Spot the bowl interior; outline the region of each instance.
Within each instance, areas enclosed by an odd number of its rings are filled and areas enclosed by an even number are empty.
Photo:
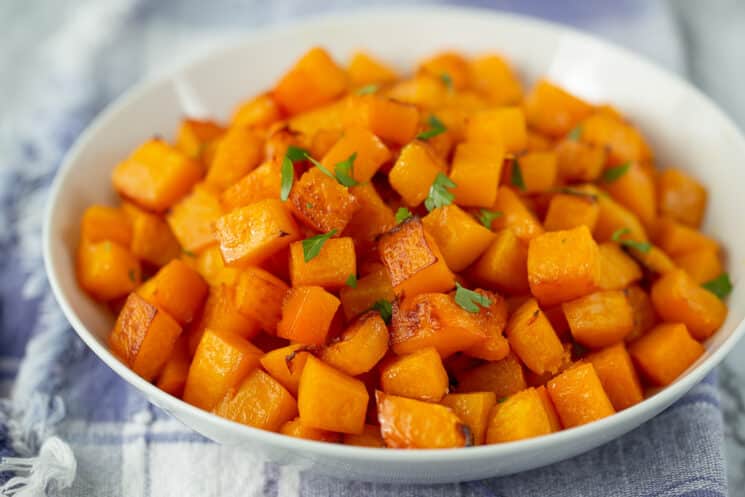
[[[106,309],[96,304],[79,289],[75,279],[74,262],[82,211],[92,203],[112,204],[116,199],[109,180],[113,166],[140,143],[154,134],[173,139],[179,120],[186,115],[226,120],[237,103],[271,86],[296,58],[314,44],[324,45],[342,62],[361,47],[404,71],[411,71],[417,60],[440,49],[452,49],[473,55],[496,51],[510,59],[528,85],[543,75],[590,101],[613,103],[639,125],[650,141],[660,166],[674,165],[694,174],[709,190],[709,205],[704,230],[722,242],[726,250],[729,271],[735,286],[729,300],[730,312],[724,327],[707,342],[707,353],[687,374],[700,379],[734,343],[735,330],[745,315],[745,289],[739,284],[745,259],[745,235],[734,212],[745,181],[745,169],[738,166],[745,154],[745,142],[734,126],[711,102],[685,83],[629,53],[580,34],[548,24],[513,16],[470,11],[431,8],[424,10],[373,11],[362,15],[335,16],[264,31],[195,62],[161,80],[139,86],[103,114],[77,143],[56,179],[47,215],[45,247],[46,262],[52,284],[64,308],[79,333],[90,343],[97,341],[96,351],[110,365],[118,361],[103,348],[113,319]],[[133,376],[115,367],[131,383]],[[684,389],[668,399],[668,403],[684,393]]]

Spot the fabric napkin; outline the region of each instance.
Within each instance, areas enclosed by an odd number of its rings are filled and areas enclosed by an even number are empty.
[[[73,333],[50,293],[41,261],[41,224],[48,188],[64,152],[103,107],[138,79],[167,69],[216,44],[267,23],[356,5],[352,0],[248,2],[240,6],[228,0],[145,3],[134,0],[46,2],[42,0],[27,0],[5,5],[0,17],[4,30],[0,53],[0,95],[4,96],[0,116],[0,400],[0,475],[0,495],[143,496],[404,496],[655,495],[721,496],[727,493],[723,454],[723,428],[715,375],[711,375],[667,411],[622,438],[573,459],[517,475],[474,482],[429,486],[375,484],[338,480],[259,460],[249,452],[220,446],[201,437],[149,403],[94,356]],[[673,70],[684,73],[684,57],[671,14],[663,3],[638,1],[592,2],[485,1],[470,4],[513,10],[572,24],[631,47]]]

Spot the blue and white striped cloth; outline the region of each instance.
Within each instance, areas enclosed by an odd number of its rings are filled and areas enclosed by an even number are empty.
[[[41,260],[41,221],[48,188],[62,155],[102,108],[136,80],[184,60],[194,53],[266,23],[353,5],[353,1],[302,2],[298,1],[248,2],[240,7],[230,0],[144,3],[133,0],[47,2],[40,0],[4,4],[0,17],[3,33],[0,55],[0,214],[0,455],[13,458],[4,463],[15,471],[0,472],[0,495],[44,495],[44,486],[50,495],[104,496],[361,496],[450,495],[483,496],[577,495],[726,496],[723,429],[715,376],[710,376],[674,406],[630,434],[582,456],[552,466],[505,478],[434,486],[400,486],[343,481],[301,472],[256,459],[251,453],[223,447],[206,440],[149,403],[88,351],[66,322],[49,291]],[[665,4],[640,1],[592,2],[536,2],[516,1],[470,2],[539,15],[593,31],[645,53],[674,71],[685,72],[677,30]]]

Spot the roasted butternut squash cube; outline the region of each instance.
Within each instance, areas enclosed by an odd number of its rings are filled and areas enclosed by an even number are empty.
[[[507,324],[506,333],[511,349],[531,371],[540,374],[547,372],[556,373],[566,360],[566,353],[550,322],[538,306],[536,299],[529,299],[512,313]]]
[[[528,124],[542,133],[555,137],[560,137],[566,134],[592,113],[593,109],[592,105],[571,94],[560,87],[542,78],[525,98],[525,111]]]
[[[506,326],[507,316],[507,306],[505,301],[500,295],[481,289],[474,290],[488,299],[490,303],[488,307],[479,306],[479,312],[474,315],[480,323],[480,328],[485,332],[486,336],[485,340],[469,348],[464,350],[464,354],[489,361],[497,361],[506,357],[510,351],[510,347],[508,341],[503,335]]]
[[[545,411],[548,417],[552,433],[562,429],[561,423],[555,407],[544,384],[535,388],[544,406]]]
[[[569,428],[591,422],[612,415],[615,411],[592,364],[585,363],[571,367],[549,381],[547,389],[564,428]]]
[[[347,160],[354,154],[355,156],[352,167],[351,175],[357,182],[365,182],[370,180],[380,167],[391,158],[391,152],[381,140],[369,130],[362,128],[350,128],[345,130],[341,137],[323,157],[322,164],[332,172],[336,165]]]
[[[642,271],[634,259],[625,253],[618,244],[610,242],[599,244],[599,254],[600,258],[597,285],[601,290],[622,290],[642,278]]]
[[[539,151],[537,152],[528,152],[509,162],[509,165],[505,172],[508,178],[512,178],[515,173],[512,169],[519,167],[524,186],[521,191],[529,194],[547,192],[553,188],[556,183],[557,175],[557,155],[552,151]]]
[[[466,141],[476,143],[492,143],[501,144],[506,152],[511,153],[519,152],[525,149],[527,145],[527,131],[524,111],[520,107],[515,106],[511,107],[501,107],[483,110],[475,112],[469,120],[465,131]]]
[[[179,150],[158,139],[151,139],[135,150],[129,158],[118,164],[114,170],[112,178],[114,187],[119,194],[145,209],[157,212],[163,212],[174,204],[191,189],[194,184],[201,178],[202,170],[198,163],[189,158]]]
[[[653,273],[660,274],[664,274],[673,271],[677,268],[672,259],[662,250],[658,247],[652,245],[646,252],[630,248],[629,251],[638,262],[647,269]]]
[[[581,225],[587,226],[590,231],[593,231],[599,215],[599,208],[596,197],[590,194],[561,193],[552,196],[544,222],[544,226],[547,231],[558,231],[571,229]]]
[[[292,188],[289,199],[294,214],[307,225],[319,232],[327,232],[333,229],[342,232],[360,205],[355,197],[346,188],[317,168],[312,168],[303,174]]]
[[[569,230],[549,232],[532,239],[529,246],[527,259],[528,277],[531,291],[541,304],[549,306],[586,295],[595,289],[599,265],[599,250],[588,229],[585,225]]]
[[[264,93],[244,102],[237,107],[231,119],[231,126],[239,126],[259,128],[264,128],[280,120],[282,116],[281,111],[277,103],[270,94]]]
[[[176,141],[176,147],[188,157],[198,161],[202,161],[207,148],[221,136],[226,130],[214,121],[191,119],[184,119],[179,129]]]
[[[341,237],[328,239],[321,248],[317,256],[306,262],[302,242],[295,242],[290,245],[290,275],[293,286],[319,286],[333,290],[343,287],[350,276],[356,276],[357,272],[354,244],[351,237]]]
[[[371,84],[385,84],[396,80],[398,76],[395,70],[365,52],[356,52],[351,59],[347,71],[352,86],[356,87]]]
[[[259,369],[255,369],[248,374],[237,389],[231,388],[216,406],[214,411],[217,415],[239,423],[270,431],[278,431],[283,425],[297,416],[298,409],[296,401],[289,392],[285,389],[272,377]]]
[[[272,350],[263,355],[260,361],[262,367],[285,388],[293,395],[297,395],[301,375],[307,359],[310,354],[307,350],[307,346],[300,344],[293,344]]]
[[[295,221],[279,199],[266,199],[234,210],[218,218],[215,224],[216,234],[224,261],[230,266],[242,266],[259,263],[281,250],[300,238],[300,233]]]
[[[623,292],[618,290],[612,290],[593,293],[583,297],[562,304],[565,315],[575,341],[587,347],[595,349],[609,346],[622,341],[633,329],[634,325],[633,311]]]
[[[469,65],[471,86],[485,96],[495,105],[509,105],[518,103],[522,98],[523,92],[521,82],[506,60],[499,55],[488,54],[471,60]]]
[[[661,215],[670,217],[681,223],[694,228],[698,228],[703,218],[707,202],[707,193],[702,184],[683,171],[675,168],[662,170],[657,177],[657,192],[659,200],[659,207]]]
[[[385,202],[372,184],[368,182],[350,188],[350,193],[357,199],[359,207],[345,229],[344,234],[352,237],[357,243],[372,242],[378,235],[391,229],[396,223],[394,212]]]
[[[406,205],[414,207],[424,202],[435,179],[439,173],[445,173],[445,166],[427,143],[420,141],[414,141],[404,147],[389,174],[389,182],[392,187],[402,198]]]
[[[518,440],[530,438],[551,433],[553,430],[543,402],[535,388],[528,388],[512,395],[495,405],[491,413],[486,433],[486,443],[491,444]]]
[[[707,248],[701,248],[686,253],[674,258],[674,264],[688,273],[694,281],[700,284],[707,282],[715,278],[724,272],[723,266],[717,251]]]
[[[496,395],[492,392],[474,392],[472,393],[448,394],[442,399],[441,403],[452,410],[464,424],[468,426],[471,432],[473,440],[473,445],[480,445],[484,444],[489,417],[491,410],[496,404]]]
[[[260,165],[224,190],[220,196],[220,201],[224,209],[228,212],[236,208],[245,206],[262,200],[279,198],[281,186],[281,174],[280,165],[274,161],[268,161]],[[294,179],[294,169],[293,171],[293,181]]]
[[[404,79],[392,84],[384,93],[388,98],[396,101],[414,105],[421,109],[427,109],[431,110],[442,107],[448,97],[448,88],[440,78],[427,74],[419,74],[407,79]]]
[[[498,401],[528,387],[522,365],[513,352],[501,360],[487,363],[466,371],[457,377],[458,383],[457,392],[461,393],[482,392],[494,392]]]
[[[691,335],[698,340],[704,340],[713,334],[723,323],[727,314],[727,307],[716,295],[700,286],[682,269],[677,269],[662,276],[653,285],[651,291],[651,299],[656,311],[664,321],[685,324]]]
[[[426,232],[432,236],[441,251],[448,266],[452,271],[459,272],[465,269],[483,253],[495,238],[494,234],[457,206],[451,204],[433,210],[421,220]]]
[[[580,141],[569,139],[565,139],[558,143],[555,149],[557,156],[557,161],[558,177],[567,182],[582,182],[595,181],[600,177],[607,159],[607,153],[603,147],[591,145]]]
[[[392,285],[386,269],[382,265],[368,274],[358,279],[355,287],[346,286],[341,288],[339,296],[344,313],[347,320],[351,320],[371,308],[376,302],[381,301],[391,302],[395,297]]]
[[[240,272],[240,268],[230,267],[226,266],[220,251],[219,245],[213,244],[202,250],[196,258],[195,268],[210,286],[219,286],[223,284],[233,286],[237,283]]]
[[[642,373],[655,384],[661,386],[666,386],[673,382],[705,352],[704,347],[691,336],[685,324],[679,323],[666,323],[657,326],[644,335],[629,346],[629,352]]]
[[[219,201],[217,193],[211,186],[201,184],[196,186],[190,194],[186,196],[171,209],[167,216],[168,223],[179,242],[185,250],[197,253],[216,240],[214,228],[216,222],[224,213]]]
[[[153,285],[151,302],[163,309],[183,325],[190,323],[200,311],[207,295],[208,287],[206,283],[196,271],[179,259],[174,259],[160,270],[148,283]]]
[[[157,267],[163,266],[170,261],[179,257],[182,251],[180,244],[167,223],[162,217],[145,211],[127,202],[123,207],[131,225],[131,241],[129,245],[131,252],[138,258]]]
[[[628,166],[625,173],[611,181],[604,181],[603,185],[615,200],[635,214],[645,227],[650,228],[656,220],[657,214],[657,200],[655,184],[648,167],[632,161]]]
[[[261,328],[270,333],[274,333],[281,318],[283,301],[289,289],[288,285],[283,281],[267,271],[254,267],[249,267],[241,272],[235,290],[235,302],[237,310],[246,317],[260,324]]]
[[[628,229],[628,234],[624,237],[641,242],[648,241],[647,232],[637,216],[631,211],[608,196],[600,194],[598,197],[599,214],[593,233],[597,241],[601,243],[611,241],[614,233],[622,229]]]
[[[445,291],[449,290],[455,286],[455,279],[436,243],[429,234],[425,232],[422,222],[417,218],[411,217],[379,237],[377,245],[381,260],[386,267],[396,295],[414,296],[419,293]]]
[[[695,229],[675,221],[669,218],[663,218],[656,223],[655,243],[671,257],[676,257],[700,249],[708,249],[718,253],[720,245],[714,240]]]
[[[166,312],[151,304],[135,293],[131,293],[127,299],[117,319],[114,327],[109,337],[109,345],[113,353],[145,380],[150,381],[158,375],[169,358],[175,343],[182,331],[181,325]]]
[[[277,326],[277,336],[308,345],[320,345],[324,344],[334,316],[340,304],[339,299],[319,286],[293,287],[286,295],[282,309],[282,317]]]
[[[439,402],[448,391],[449,380],[438,351],[432,347],[427,347],[406,355],[397,357],[387,362],[381,366],[380,379],[380,386],[385,393],[427,401]]]
[[[263,352],[245,339],[231,332],[213,329],[206,329],[195,352],[189,371],[184,391],[184,401],[206,410],[211,410],[226,397],[230,389],[238,386],[241,381],[253,370],[257,368]]]
[[[380,391],[376,391],[377,412],[383,439],[388,447],[395,448],[451,448],[468,446],[472,445],[472,437],[469,429],[450,408],[437,404],[386,394]]]
[[[501,186],[498,191],[497,198],[492,210],[503,214],[492,221],[492,229],[496,230],[508,228],[512,230],[519,239],[526,242],[544,232],[542,225],[535,215],[525,204],[517,194],[511,189],[505,186]]]
[[[388,350],[389,335],[387,327],[379,313],[369,312],[362,315],[335,340],[327,346],[320,352],[319,356],[324,362],[341,371],[351,376],[358,376],[371,370],[384,356]]]
[[[93,243],[83,242],[78,248],[76,266],[77,279],[81,287],[99,301],[107,301],[125,296],[136,288],[141,280],[141,269],[138,260],[125,248],[115,242],[107,241]]]
[[[344,433],[360,434],[363,432],[369,395],[363,382],[339,371],[312,356],[308,356],[299,384],[298,399],[298,407],[302,424],[309,427]]]
[[[624,292],[632,309],[634,317],[634,326],[631,332],[626,336],[625,341],[630,342],[641,336],[650,329],[657,323],[658,318],[653,306],[651,299],[648,293],[638,285],[632,285],[625,289]]]
[[[606,148],[609,155],[609,161],[611,165],[621,164],[628,161],[637,162],[644,162],[652,159],[651,151],[639,131],[632,126],[622,121],[617,117],[605,112],[595,112],[581,122],[581,141],[597,146]]]
[[[85,210],[81,222],[81,230],[80,239],[86,242],[94,243],[105,241],[115,242],[124,247],[129,247],[132,239],[132,227],[130,219],[122,209],[113,207],[98,205],[92,205]]]
[[[641,402],[644,398],[642,388],[637,374],[624,344],[620,343],[589,354],[586,358],[593,366],[615,410],[619,411]]]
[[[294,419],[283,424],[280,429],[279,432],[285,435],[302,439],[333,443],[338,443],[341,437],[340,434],[315,428],[304,426],[299,417]]]
[[[288,129],[291,134],[297,136],[299,140],[306,140],[314,136],[319,130],[326,129],[341,130],[341,126],[346,109],[347,104],[346,99],[340,99],[306,112],[295,115],[287,121]]]
[[[183,335],[180,335],[174,344],[172,351],[169,358],[165,363],[158,377],[157,384],[158,388],[176,397],[182,396],[188,373],[191,362],[191,357],[189,353],[186,341]]]
[[[344,127],[361,127],[367,129],[384,141],[396,145],[405,145],[413,140],[418,132],[420,119],[419,111],[415,106],[393,100],[384,96],[372,95],[357,96],[350,99],[348,103],[344,118]]]
[[[383,441],[379,426],[375,425],[366,424],[362,433],[360,434],[343,434],[342,438],[344,445],[349,445],[365,447],[385,448],[385,442]]]
[[[452,88],[456,90],[463,90],[469,86],[469,66],[467,61],[460,54],[453,52],[441,52],[421,62],[419,66],[419,72],[432,75],[434,77],[449,81]]]
[[[511,229],[502,229],[496,234],[496,238],[470,269],[470,275],[485,286],[496,288],[507,293],[520,295],[529,292],[529,287],[527,273],[527,248],[517,237]]]
[[[291,115],[307,111],[332,101],[346,90],[348,83],[346,73],[332,59],[326,50],[319,47],[315,47],[302,56],[296,63],[279,81],[272,92],[273,97],[283,111]]]
[[[461,143],[455,149],[450,173],[450,177],[457,186],[451,191],[455,196],[455,203],[462,206],[489,208],[494,205],[497,195],[497,191],[501,175],[504,152],[501,144]]]

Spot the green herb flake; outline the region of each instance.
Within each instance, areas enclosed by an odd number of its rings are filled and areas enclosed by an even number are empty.
[[[444,72],[440,74],[440,79],[449,91],[453,91],[453,81],[451,76],[447,73]]]
[[[513,166],[511,172],[511,176],[510,180],[512,185],[516,187],[519,190],[523,192],[526,190],[526,187],[519,162],[516,157],[513,162]]]
[[[342,185],[346,187],[351,187],[359,184],[360,183],[353,178],[353,168],[354,162],[357,156],[356,152],[345,160],[335,165],[335,173],[337,181]]]
[[[310,202],[306,202],[306,207],[309,211],[310,210],[314,208],[314,205]]]
[[[494,220],[502,216],[504,214],[500,211],[493,211],[486,209],[481,208],[479,211],[478,219],[486,228],[491,230],[492,224]]]
[[[605,170],[602,175],[602,179],[605,183],[609,183],[613,182],[617,180],[621,177],[628,172],[631,164],[627,162],[618,166],[612,167]]]
[[[579,141],[581,137],[582,133],[582,127],[581,125],[577,125],[568,133],[567,138],[572,141]]]
[[[306,239],[302,241],[302,245],[304,257],[304,261],[307,263],[318,255],[325,242],[331,238],[337,233],[337,229],[333,229],[327,233],[314,236]]]
[[[447,131],[447,127],[434,115],[430,115],[427,123],[428,123],[429,128],[422,132],[417,135],[417,139],[423,140],[427,140],[434,137]]]
[[[503,403],[509,398],[506,396],[499,398],[496,402],[500,404]]]
[[[380,86],[375,84],[368,84],[358,89],[356,92],[357,95],[364,95],[373,94],[377,92],[380,88]]]
[[[305,159],[307,155],[307,151],[299,147],[289,145],[281,164],[281,183],[280,198],[283,202],[288,200],[294,181],[294,170],[293,163]]]
[[[306,159],[308,155],[308,151],[300,147],[295,146],[290,144],[287,149],[285,156],[287,158],[294,163],[295,162],[301,161]]]
[[[474,291],[465,288],[458,283],[456,283],[456,287],[455,302],[463,309],[471,313],[478,313],[480,310],[479,306],[486,308],[492,304],[491,300],[486,296]]]
[[[355,288],[357,287],[357,278],[355,274],[350,274],[347,279],[345,283],[348,287]]]
[[[182,249],[183,254],[189,257],[193,258],[197,257],[195,253],[191,251],[186,249]]]
[[[611,239],[623,246],[629,247],[643,253],[647,253],[651,250],[652,246],[649,242],[642,242],[634,240],[628,239],[622,239],[621,237],[629,233],[631,231],[627,228],[621,228],[613,232]]]
[[[399,224],[409,218],[413,216],[410,210],[406,207],[399,207],[395,214],[395,219],[397,224]]]
[[[375,302],[371,308],[371,310],[378,311],[384,321],[388,324],[391,322],[392,316],[392,303],[386,300],[382,299]]]
[[[456,187],[456,184],[442,172],[439,172],[429,190],[428,196],[425,201],[425,206],[429,212],[436,208],[450,205],[454,199],[454,194],[449,189]]]
[[[726,298],[731,293],[733,286],[728,273],[725,272],[713,279],[702,284],[701,286],[714,294],[721,299]]]
[[[135,269],[130,269],[128,273],[129,277],[130,280],[134,283],[135,283],[137,279],[136,277],[136,273]]]
[[[320,162],[314,159],[310,154],[306,153],[304,157],[306,159],[309,161],[322,172],[326,175],[334,179],[336,179],[333,173],[328,169]]]

